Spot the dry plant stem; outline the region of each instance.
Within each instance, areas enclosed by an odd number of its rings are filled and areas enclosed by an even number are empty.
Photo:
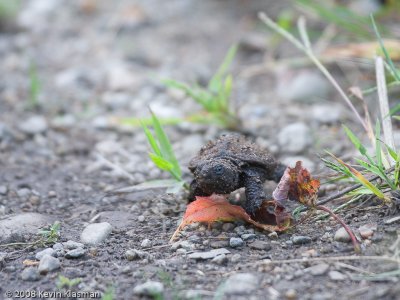
[[[354,234],[349,226],[331,210],[327,207],[322,205],[317,205],[319,206],[314,207],[319,210],[322,210],[329,213],[332,217],[342,225],[349,235],[353,244],[355,252],[357,253],[361,253],[361,249],[359,244]]]
[[[308,43],[307,41],[305,46],[297,39],[291,34],[287,31],[283,29],[263,12],[260,12],[258,15],[261,20],[269,27],[275,31],[280,34],[293,44],[300,50],[303,51],[325,76],[339,93],[355,115],[366,131],[368,132],[368,128],[365,122],[356,109],[347,95],[329,72],[313,53],[312,49],[307,47]],[[305,27],[305,23],[299,22],[299,30],[302,38],[308,40],[308,36]]]
[[[384,139],[385,143],[393,149],[395,149],[395,146],[393,136],[392,124],[389,112],[389,103],[388,99],[386,82],[385,75],[384,66],[382,57],[378,56],[375,58],[376,74],[377,86],[380,109],[381,114],[383,131]]]

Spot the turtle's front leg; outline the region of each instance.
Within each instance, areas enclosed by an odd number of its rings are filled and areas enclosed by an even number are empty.
[[[243,178],[242,177],[243,182],[243,186],[245,187],[246,200],[245,207],[246,212],[251,216],[255,216],[254,215],[256,211],[261,205],[264,200],[266,200],[266,195],[263,186],[265,180],[263,174],[255,169],[251,169],[244,171]]]

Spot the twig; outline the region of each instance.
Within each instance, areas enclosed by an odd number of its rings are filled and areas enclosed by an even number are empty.
[[[328,207],[320,205],[318,205],[314,207],[319,210],[322,210],[330,214],[334,219],[340,223],[349,235],[353,244],[355,252],[357,253],[361,253],[361,249],[359,244],[354,234],[349,226],[337,215],[331,210]]]
[[[263,12],[260,12],[258,15],[261,20],[269,27],[275,31],[280,34],[293,44],[300,50],[303,51],[325,76],[339,93],[355,115],[366,131],[368,132],[368,129],[363,119],[356,109],[347,95],[329,72],[313,53],[311,48],[307,48],[307,46],[303,44],[290,33],[281,27],[271,19]],[[300,23],[300,27],[299,29],[301,33],[306,35],[305,38],[308,39],[307,32],[305,28],[305,25]],[[301,28],[302,25],[304,28]]]

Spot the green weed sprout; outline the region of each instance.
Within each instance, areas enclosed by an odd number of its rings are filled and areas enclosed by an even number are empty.
[[[160,122],[155,114],[151,112],[152,125],[155,134],[152,133],[146,125],[142,122],[142,127],[147,138],[149,144],[153,152],[149,152],[149,157],[153,162],[160,170],[167,171],[171,176],[174,179],[173,186],[178,189],[186,185],[182,178],[181,168],[177,159],[175,155],[171,144]]]
[[[203,122],[207,123],[212,122],[224,128],[233,129],[237,129],[240,125],[240,121],[235,113],[232,109],[230,103],[230,98],[232,90],[233,79],[231,74],[227,74],[228,69],[237,51],[237,46],[232,46],[229,50],[222,63],[206,87],[201,87],[198,85],[189,85],[185,83],[170,79],[163,79],[162,82],[168,87],[177,89],[182,91],[196,102],[202,106],[206,114],[193,115],[187,118],[189,121],[198,122]]]
[[[81,283],[82,279],[80,278],[76,278],[70,279],[62,275],[60,275],[59,274],[57,283],[56,285],[58,289],[66,288],[70,289],[75,286]]]
[[[45,244],[53,244],[57,242],[60,236],[61,223],[58,221],[57,221],[52,225],[51,225],[49,229],[43,229],[39,231],[39,233],[41,236],[41,241]]]

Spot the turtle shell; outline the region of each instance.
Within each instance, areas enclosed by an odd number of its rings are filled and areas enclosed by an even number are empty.
[[[211,160],[218,158],[224,158],[232,161],[241,167],[254,166],[259,167],[267,171],[272,172],[278,164],[269,152],[252,142],[248,140],[243,136],[238,134],[228,134],[220,136],[216,141],[211,141],[201,149],[197,156],[192,159],[189,164],[189,168],[193,173],[199,164],[204,164]]]

